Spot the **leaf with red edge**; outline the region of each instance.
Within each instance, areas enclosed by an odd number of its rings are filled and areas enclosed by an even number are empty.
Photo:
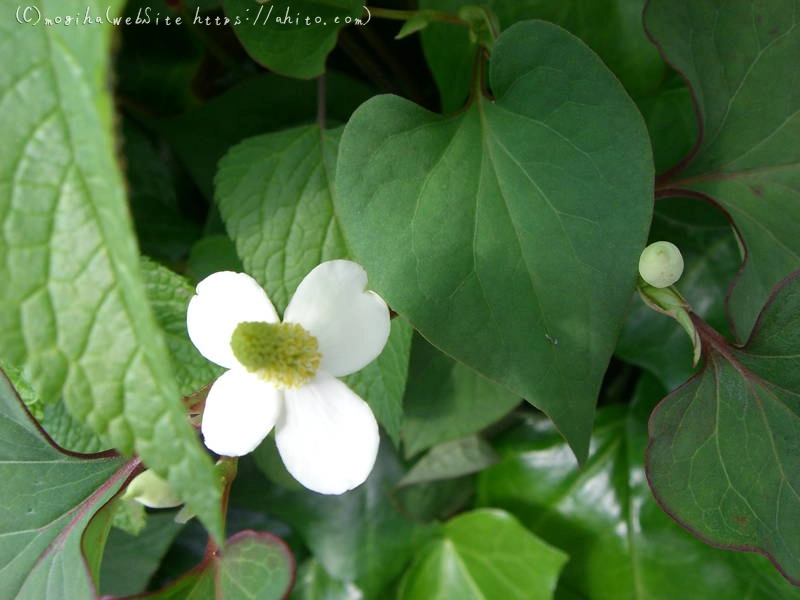
[[[279,600],[287,597],[294,583],[295,571],[295,562],[290,550],[281,539],[268,533],[247,530],[238,533],[229,538],[224,550],[209,553],[197,567],[170,585],[156,592],[138,597],[153,600],[185,599],[202,600],[250,600],[256,598],[260,600]]]
[[[84,556],[84,549],[98,560],[105,536],[92,541],[85,549],[82,539],[84,531],[98,510],[116,494],[139,463],[138,459],[125,462],[113,452],[94,454],[79,454],[66,451],[56,445],[27,412],[8,378],[0,371],[0,479],[3,483],[0,493],[0,597],[39,600],[79,600],[96,597],[91,573],[96,565]]]
[[[651,0],[645,9],[645,26],[667,61],[684,75],[691,86],[699,119],[700,136],[693,150],[677,167],[657,180],[659,197],[693,195],[711,200],[726,211],[746,247],[746,259],[731,291],[728,306],[739,340],[747,338],[759,311],[775,285],[800,265],[800,143],[800,75],[796,67],[800,52],[800,0]]]
[[[699,319],[695,320],[703,341],[705,359],[702,371],[662,401],[651,415],[646,469],[651,488],[664,509],[688,530],[714,546],[764,553],[789,581],[800,585],[800,368],[800,272],[796,272],[775,290],[760,316],[745,347],[733,346]]]

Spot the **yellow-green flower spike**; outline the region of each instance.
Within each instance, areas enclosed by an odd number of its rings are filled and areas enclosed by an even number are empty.
[[[680,250],[672,243],[665,241],[658,241],[646,247],[640,256],[639,265],[639,273],[643,280],[648,284],[656,288],[663,288],[668,287],[676,283],[683,273],[684,263]]]
[[[281,388],[298,388],[314,377],[319,367],[321,356],[318,350],[318,341],[300,325],[291,323],[241,322],[236,328],[231,338],[231,348],[238,361],[249,371]]]

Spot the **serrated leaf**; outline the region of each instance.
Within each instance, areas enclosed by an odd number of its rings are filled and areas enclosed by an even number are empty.
[[[521,402],[520,397],[480,375],[473,370],[449,358],[417,335],[413,340],[409,370],[409,379],[404,399],[404,409],[405,415],[402,434],[405,454],[409,458],[437,444],[455,439],[478,431],[500,419]]]
[[[800,345],[800,274],[796,273],[778,287],[760,315],[749,341],[741,348],[731,346],[715,332],[701,323],[705,360],[702,372],[664,399],[651,416],[647,466],[648,478],[655,494],[671,516],[692,532],[716,546],[761,552],[767,555],[790,581],[800,584],[800,497],[796,492],[800,487],[800,374],[797,350]]]
[[[491,598],[502,598],[508,600],[552,600],[561,567],[567,562],[567,555],[550,546],[528,531],[511,514],[495,509],[481,509],[455,517],[444,526],[441,539],[435,541],[422,551],[404,577],[398,593],[398,600],[426,600],[432,598],[443,600],[485,600]]]
[[[230,236],[234,241],[246,271],[264,286],[277,309],[282,313],[300,281],[317,265],[325,261],[351,257],[342,237],[332,202],[333,181],[341,129],[323,131],[317,126],[311,125],[251,138],[233,148],[222,160],[216,180],[216,200]],[[396,444],[399,439],[402,416],[402,400],[406,381],[412,329],[401,319],[394,319],[389,340],[381,356],[361,371],[345,378],[346,382],[369,403],[379,420]]]
[[[335,46],[339,30],[347,25],[347,18],[351,21],[362,16],[362,0],[273,0],[268,3],[257,3],[250,0],[224,0],[225,13],[234,23],[234,30],[247,51],[254,60],[272,71],[288,76],[307,79],[324,73],[326,57]]]
[[[434,345],[547,412],[570,442],[579,460],[585,459],[596,399],[635,280],[637,261],[646,237],[652,210],[652,164],[649,142],[641,117],[617,80],[581,42],[555,25],[532,21],[515,25],[500,36],[494,47],[490,71],[494,102],[479,96],[466,112],[445,119],[404,100],[393,96],[374,97],[357,110],[343,133],[337,170],[336,212],[354,256],[370,272],[371,286]]]
[[[462,7],[477,4],[485,6],[496,15],[503,30],[524,19],[541,19],[560,25],[580,38],[596,52],[621,81],[632,96],[636,97],[654,91],[661,82],[665,66],[645,34],[640,21],[645,0],[563,0],[544,2],[540,0],[488,0],[480,2],[473,0],[420,0],[420,8],[436,9],[455,14]],[[433,23],[422,34],[423,49],[440,91],[445,112],[457,110],[463,103],[469,92],[473,61],[476,48],[470,41],[466,29],[443,23]]]
[[[800,30],[797,26],[799,6],[797,0],[762,1],[738,0],[722,3],[711,0],[652,0],[645,11],[645,25],[667,60],[689,80],[699,112],[701,137],[693,151],[679,167],[659,182],[659,196],[695,194],[712,199],[728,212],[747,248],[747,256],[728,303],[738,339],[746,339],[758,314],[774,285],[800,266],[800,204],[797,200],[800,187],[800,146],[796,143],[800,126],[800,78],[785,75],[793,72],[800,52]]]
[[[83,533],[93,516],[119,489],[138,464],[136,460],[125,463],[115,454],[84,455],[68,454],[53,444],[27,412],[6,376],[0,372],[0,479],[3,483],[0,493],[0,595],[6,598],[41,600],[59,600],[63,598],[82,600],[92,598],[94,589],[89,565],[85,562],[81,544]]]
[[[125,453],[137,452],[149,466],[166,477],[215,534],[221,534],[220,485],[184,414],[176,384],[169,371],[167,350],[148,305],[138,263],[138,254],[112,138],[112,107],[106,82],[112,26],[97,25],[87,30],[62,27],[22,27],[12,19],[1,23],[0,61],[6,66],[0,74],[0,125],[6,140],[0,148],[0,218],[4,226],[0,244],[0,352],[11,363],[21,367],[46,404],[63,398],[72,414]],[[123,3],[69,0],[57,8],[62,15],[84,12],[117,14]],[[2,7],[12,15],[15,6],[4,0]]]
[[[171,359],[172,372],[178,384],[180,396],[186,396],[212,381],[221,374],[224,370],[204,358],[196,349],[189,338],[186,322],[187,305],[195,293],[194,287],[184,278],[171,270],[145,258],[141,263],[143,277],[146,290],[155,317],[165,336]]]
[[[289,594],[294,578],[294,559],[288,548],[282,540],[268,533],[244,531],[231,536],[223,550],[206,557],[200,565],[172,584],[156,592],[141,597],[153,600],[184,599],[199,600],[281,600]]]
[[[479,476],[479,503],[511,510],[530,530],[571,556],[560,579],[557,597],[598,600],[675,600],[679,598],[713,600],[743,599],[762,600],[800,598],[800,593],[770,569],[768,561],[762,556],[729,553],[709,547],[684,531],[665,515],[650,493],[644,474],[644,449],[647,442],[647,416],[665,390],[653,377],[645,376],[637,385],[631,405],[607,407],[598,412],[590,459],[582,469],[576,468],[565,443],[551,426],[538,417],[529,418],[499,438],[496,447],[503,460]]]

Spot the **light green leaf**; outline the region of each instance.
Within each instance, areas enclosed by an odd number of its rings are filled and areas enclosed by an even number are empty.
[[[727,211],[743,239],[747,254],[743,269],[734,286],[728,304],[738,338],[746,339],[760,310],[775,285],[800,266],[800,204],[797,197],[800,190],[800,79],[785,75],[794,72],[800,50],[800,29],[796,25],[800,6],[796,0],[755,1],[733,0],[723,3],[712,0],[652,0],[645,11],[645,25],[668,61],[689,80],[701,119],[699,143],[679,168],[659,180],[659,196],[699,195],[711,199]]]
[[[426,600],[433,598],[444,600],[486,600],[500,598],[507,600],[546,600],[552,598],[561,569],[568,559],[567,555],[550,546],[528,531],[509,513],[493,509],[482,509],[458,516],[447,523],[442,531],[442,538],[431,543],[420,554],[404,577],[398,593],[398,600]]]
[[[447,119],[394,96],[372,98],[358,109],[343,133],[337,171],[336,212],[354,256],[370,272],[370,285],[434,345],[547,412],[568,440],[580,461],[586,457],[596,398],[635,282],[637,263],[651,221],[653,168],[649,142],[640,114],[619,83],[588,48],[564,30],[543,22],[524,22],[504,32],[495,44],[489,75],[495,101],[479,96],[465,112]]]
[[[500,419],[521,402],[520,397],[483,377],[473,370],[447,357],[418,335],[413,339],[409,373],[409,379],[404,400],[405,416],[402,435],[406,457],[411,457],[437,444],[455,439],[478,431]]]
[[[550,425],[534,416],[499,438],[497,448],[504,460],[479,476],[479,503],[509,509],[532,531],[571,556],[561,576],[557,597],[591,600],[675,600],[679,598],[711,600],[747,599],[751,600],[800,599],[800,592],[782,579],[762,556],[726,552],[709,546],[684,531],[663,512],[650,493],[643,467],[648,415],[665,391],[654,378],[647,376],[638,383],[631,407],[615,405],[599,411],[592,444],[592,456],[582,469],[576,468],[565,443]]]
[[[0,355],[22,369],[45,403],[64,399],[71,413],[126,454],[136,451],[149,466],[167,477],[215,535],[221,535],[220,484],[185,415],[169,364],[167,349],[148,304],[140,272],[138,253],[112,137],[113,117],[107,70],[113,26],[97,25],[89,29],[58,27],[23,27],[10,18],[0,23],[3,42],[0,48],[0,125],[5,141],[0,147],[0,219],[4,228],[0,243]],[[123,2],[71,1],[41,7],[62,14],[77,14],[89,8],[94,14],[117,14]],[[0,8],[12,15],[16,6],[4,0]]]
[[[0,372],[0,479],[3,483],[0,496],[0,597],[33,600],[89,599],[93,597],[94,586],[90,570],[96,566],[84,560],[81,542],[84,530],[94,515],[119,489],[138,464],[136,460],[126,463],[114,454],[86,455],[69,455],[53,445],[24,408],[9,380]],[[102,548],[102,539],[95,544]]]
[[[277,309],[282,312],[300,281],[316,266],[324,261],[351,257],[342,237],[332,202],[333,181],[341,129],[326,131],[312,125],[251,138],[233,148],[222,160],[216,180],[216,200],[230,236],[234,241],[246,271],[264,286]],[[378,419],[396,443],[399,439],[402,416],[402,401],[407,372],[412,330],[402,319],[394,319],[389,340],[381,356],[361,371],[346,378],[346,382],[370,404]]]
[[[287,596],[292,586],[295,565],[293,556],[283,541],[267,532],[243,531],[232,536],[228,541],[224,550],[206,557],[203,562],[185,576],[163,589],[141,597],[154,600],[281,600]]]
[[[700,329],[705,351],[705,360],[702,372],[664,399],[654,411],[651,419],[647,471],[653,491],[665,508],[679,523],[715,545],[734,549],[759,551],[769,556],[788,579],[798,585],[800,580],[800,498],[795,490],[800,489],[800,371],[797,367],[800,342],[800,273],[796,273],[778,287],[761,313],[748,343],[743,348],[733,347],[704,324]]]
[[[325,61],[329,52],[335,47],[339,30],[346,26],[346,21],[362,17],[362,0],[273,0],[268,3],[260,3],[249,0],[224,0],[225,15],[234,22],[234,30],[247,51],[256,62],[279,74],[306,79],[322,74],[325,69]],[[275,19],[285,19],[281,23]]]
[[[143,259],[141,265],[146,291],[157,321],[164,333],[170,355],[173,374],[178,383],[180,396],[186,396],[211,382],[222,373],[223,369],[205,359],[196,349],[190,340],[186,324],[186,315],[188,304],[195,293],[194,288],[180,275],[148,259]]]

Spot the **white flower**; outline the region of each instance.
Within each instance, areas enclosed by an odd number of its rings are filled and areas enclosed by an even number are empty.
[[[389,336],[390,320],[387,304],[375,293],[366,290],[367,277],[363,268],[352,261],[338,260],[321,263],[302,280],[288,306],[282,323],[264,290],[247,274],[219,271],[200,282],[187,310],[187,323],[190,339],[204,357],[228,369],[213,385],[207,397],[201,427],[206,446],[221,456],[241,456],[254,450],[274,426],[277,447],[287,469],[303,486],[322,494],[341,494],[363,483],[373,468],[379,445],[378,425],[368,405],[342,382],[335,378],[361,370],[381,353]]]

